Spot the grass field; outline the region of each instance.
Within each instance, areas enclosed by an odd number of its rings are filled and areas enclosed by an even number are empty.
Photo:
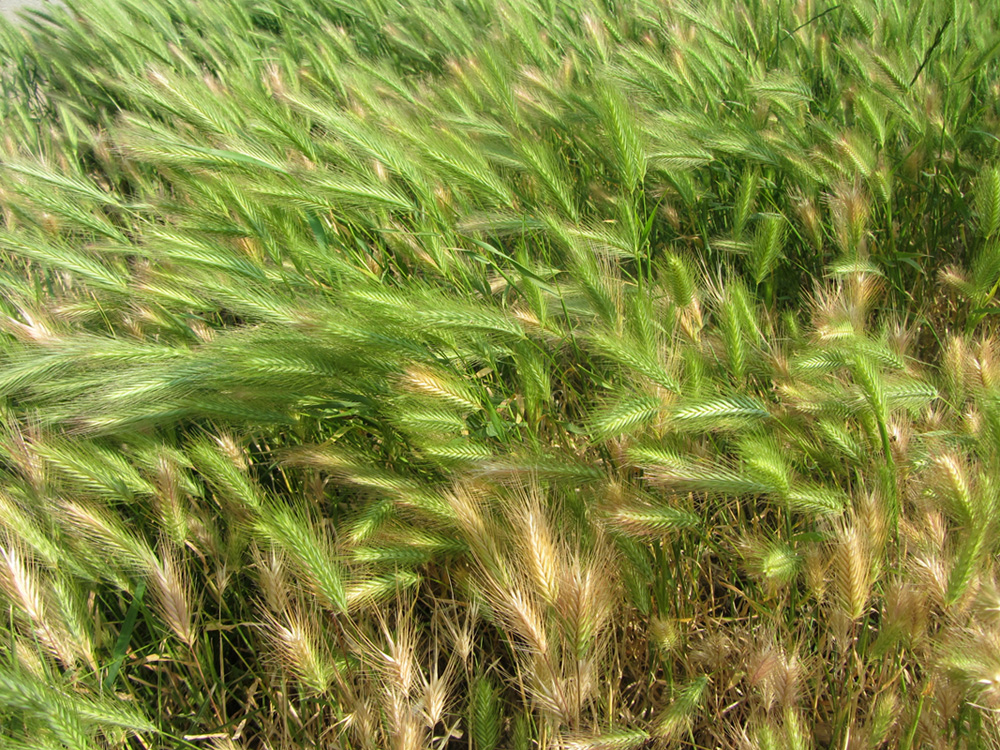
[[[535,0],[73,0],[0,29],[0,748],[291,748],[628,750],[634,748],[995,748],[1000,746],[1000,306],[1000,17],[989,1]]]

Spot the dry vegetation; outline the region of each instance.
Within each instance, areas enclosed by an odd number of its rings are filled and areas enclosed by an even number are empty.
[[[1000,283],[1000,23],[993,3],[892,0],[815,1],[543,0],[78,0],[0,28],[0,399],[0,748],[426,749],[997,748],[1000,738],[1000,352],[994,296]]]

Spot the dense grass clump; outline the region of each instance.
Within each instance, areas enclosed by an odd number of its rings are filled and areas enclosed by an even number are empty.
[[[0,27],[0,606],[0,746],[14,748],[285,748],[626,750],[632,748],[993,748],[1000,740],[1000,306],[1000,22],[994,2],[911,1],[543,0],[75,0]]]

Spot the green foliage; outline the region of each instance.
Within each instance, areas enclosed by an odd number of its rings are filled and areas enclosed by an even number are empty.
[[[1000,43],[996,10],[987,2],[593,2],[259,0],[73,0],[0,23],[0,608],[0,746],[48,748],[152,747],[523,748],[995,746],[999,741],[1000,353],[996,297],[1000,278]]]
[[[502,735],[502,706],[496,689],[488,676],[481,675],[473,678],[470,686],[468,724],[472,746],[477,750],[495,750],[499,745]]]

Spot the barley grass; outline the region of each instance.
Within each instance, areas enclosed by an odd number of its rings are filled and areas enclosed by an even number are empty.
[[[0,746],[44,748],[636,749],[641,748],[993,748],[1000,742],[1000,348],[995,299],[1000,282],[1000,26],[992,3],[885,0],[758,2],[475,0],[258,0],[72,0],[0,25],[0,360]]]

